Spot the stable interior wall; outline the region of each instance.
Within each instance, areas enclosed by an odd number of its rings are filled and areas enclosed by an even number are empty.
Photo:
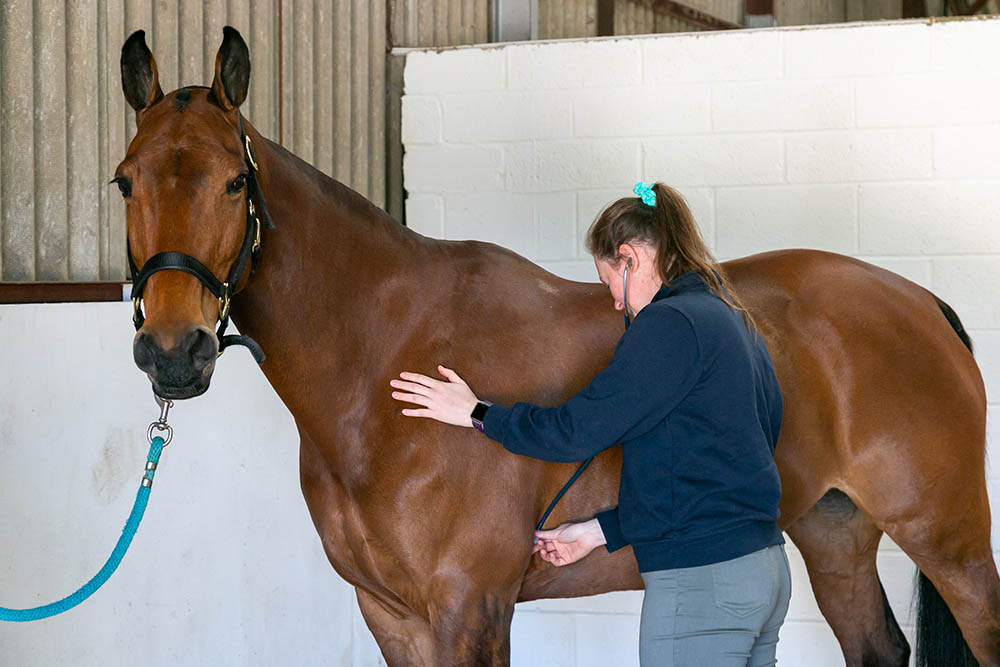
[[[584,231],[603,205],[630,192],[635,180],[661,180],[679,188],[688,200],[711,247],[722,260],[779,248],[817,248],[855,256],[896,272],[932,290],[956,309],[975,344],[989,399],[989,484],[995,517],[1000,506],[1000,405],[1000,159],[1000,18],[897,22],[521,44],[407,53],[402,108],[407,225],[436,238],[485,240],[506,246],[566,278],[596,282],[594,267],[582,244]],[[589,598],[519,604],[514,617],[514,665],[636,665],[640,593],[627,592]],[[836,640],[817,609],[799,553],[789,544],[795,587],[778,654],[782,664],[843,665]],[[912,644],[914,620],[910,613],[914,565],[886,538],[879,554],[880,575],[895,614]]]
[[[330,567],[300,491],[298,468],[298,435],[292,418],[246,350],[239,348],[220,357],[210,389],[203,397],[176,403],[168,418],[175,435],[160,459],[145,517],[118,571],[88,601],[58,617],[30,623],[0,623],[0,665],[23,667],[123,667],[140,664],[156,667],[261,667],[309,665],[372,667],[385,664],[358,610],[354,590]],[[0,305],[0,513],[0,607],[25,608],[51,603],[72,593],[99,571],[113,548],[136,497],[148,450],[146,428],[159,414],[147,378],[132,362],[131,303],[92,304]]]

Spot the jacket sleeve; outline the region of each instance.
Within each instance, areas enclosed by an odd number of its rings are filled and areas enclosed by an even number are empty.
[[[689,392],[701,375],[701,362],[697,339],[693,328],[686,316],[672,308],[661,306],[642,310],[620,341],[610,364],[581,391],[561,406],[546,408],[527,403],[517,403],[512,408],[494,404],[485,412],[484,433],[514,453],[554,462],[571,462],[584,460],[614,445],[641,435],[663,420]]]
[[[606,547],[608,552],[613,552],[629,544],[623,535],[620,526],[618,508],[616,507],[609,510],[599,513],[595,517],[599,523],[606,541]]]

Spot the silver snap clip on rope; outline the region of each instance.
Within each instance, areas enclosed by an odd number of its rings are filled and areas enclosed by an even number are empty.
[[[173,401],[168,399],[164,399],[154,393],[154,397],[161,410],[159,419],[151,423],[147,431],[147,438],[150,445],[154,437],[153,432],[155,430],[166,434],[164,438],[163,447],[165,447],[171,442],[173,434],[172,428],[167,422],[167,418],[169,410],[173,405]]]

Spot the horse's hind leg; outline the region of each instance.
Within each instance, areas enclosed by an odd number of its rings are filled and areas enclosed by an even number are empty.
[[[918,665],[937,665],[943,661],[952,666],[976,664],[966,652],[970,649],[981,666],[1000,666],[1000,583],[990,544],[990,514],[984,476],[981,470],[973,470],[974,477],[929,488],[923,496],[919,512],[909,515],[906,520],[886,525],[887,532],[910,557],[933,585],[940,597],[923,582],[920,591],[918,630]]]
[[[848,496],[833,488],[805,514],[786,529],[803,556],[817,602],[840,644],[848,667],[875,665],[892,667],[908,665],[910,648],[897,623],[887,601],[877,574],[876,563],[877,548],[882,534],[865,513],[858,509]]]

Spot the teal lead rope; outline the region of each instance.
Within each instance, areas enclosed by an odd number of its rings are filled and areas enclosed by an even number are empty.
[[[168,431],[166,442],[162,436],[151,437],[145,472],[134,505],[118,541],[107,562],[95,576],[78,590],[62,600],[46,605],[29,609],[11,609],[0,607],[0,621],[15,622],[25,622],[38,620],[57,615],[78,605],[88,598],[102,586],[117,569],[124,557],[141,522],[147,505],[156,468],[164,446],[170,441],[172,433],[166,423],[166,413],[170,403],[166,402],[163,407],[160,421],[151,423],[149,431],[150,437],[154,428]]]

